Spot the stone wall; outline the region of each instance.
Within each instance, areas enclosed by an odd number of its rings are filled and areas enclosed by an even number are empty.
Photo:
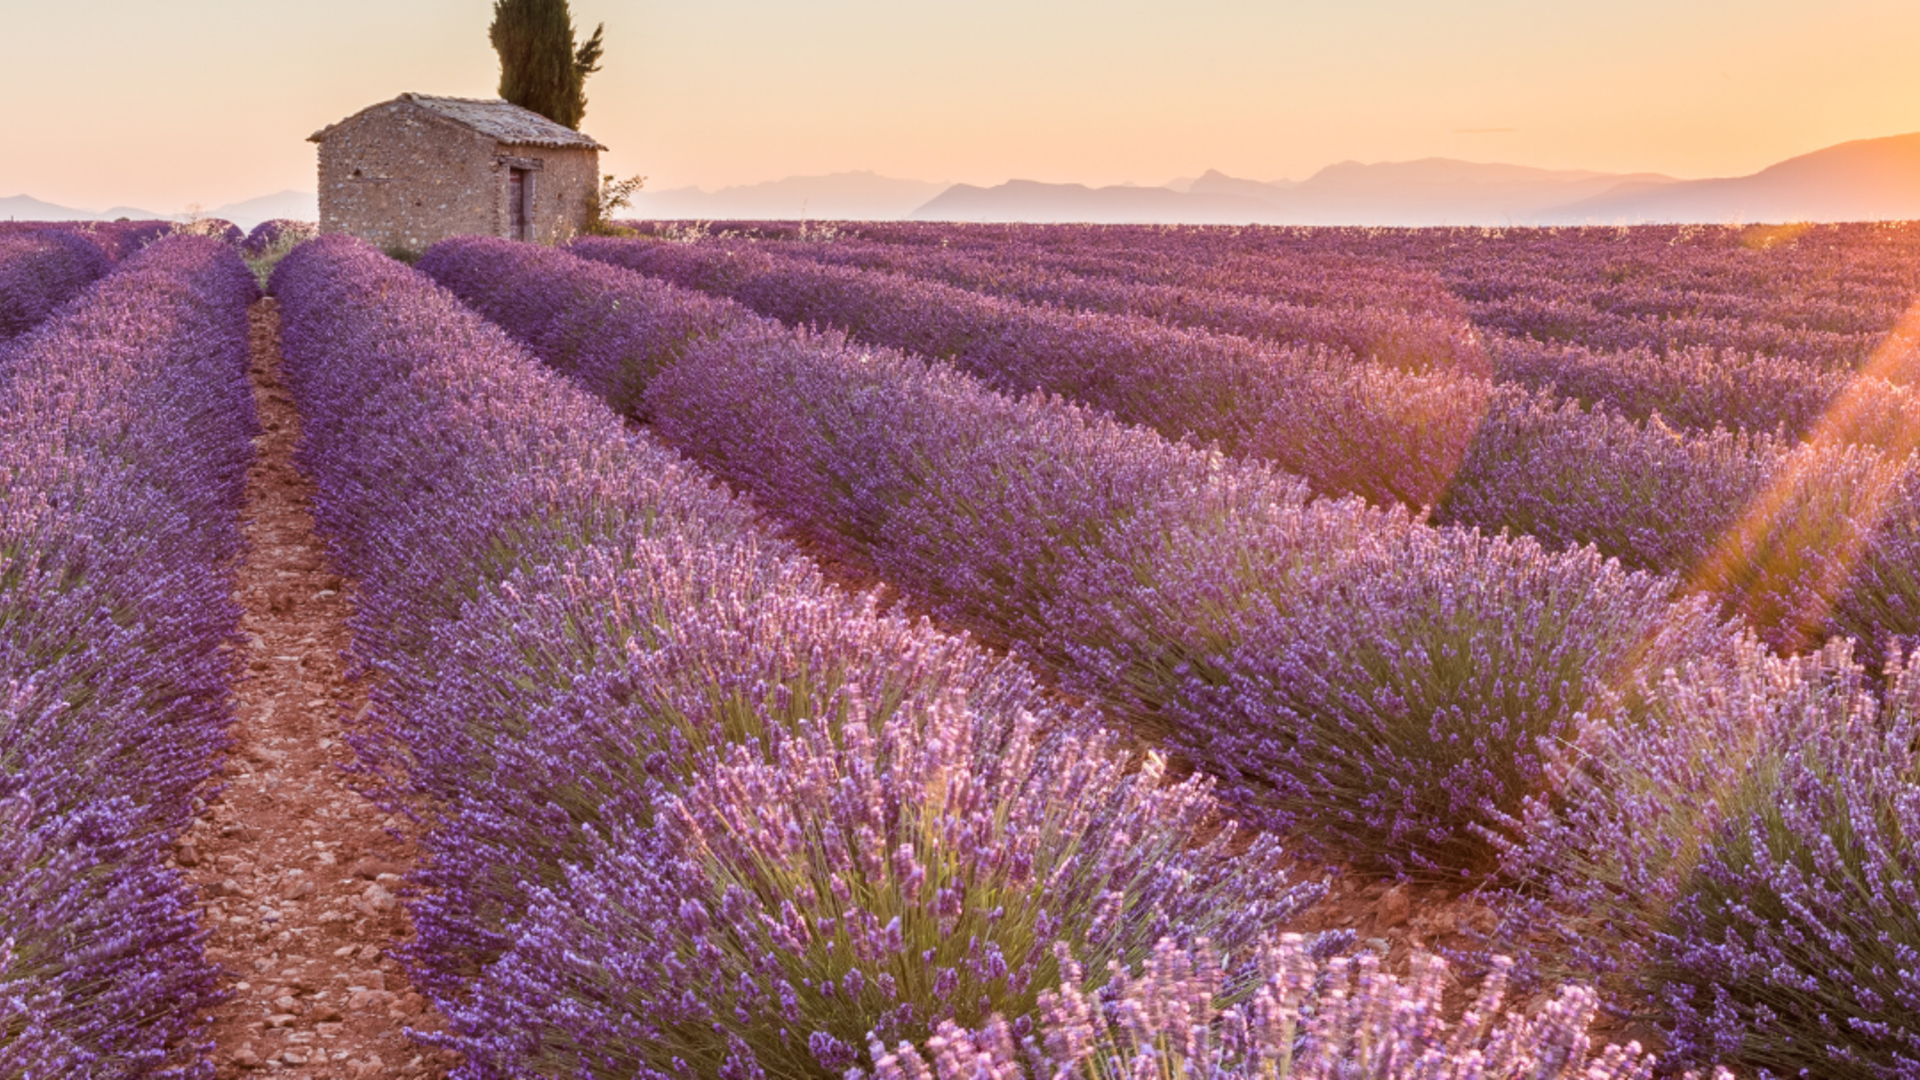
[[[583,148],[502,147],[500,154],[540,161],[544,167],[530,174],[534,184],[530,210],[531,241],[550,243],[572,238],[585,226],[588,198],[597,197],[599,181],[597,151]],[[506,184],[503,175],[501,203],[502,223],[506,222]],[[507,234],[503,223],[501,235]]]
[[[598,191],[597,152],[588,149],[501,145],[490,137],[403,101],[367,111],[332,128],[319,148],[320,231],[345,232],[384,248],[424,249],[442,238],[459,235],[509,236],[508,178],[511,167],[527,167],[532,186],[529,209],[530,239],[552,243],[574,235],[584,224],[589,193]]]

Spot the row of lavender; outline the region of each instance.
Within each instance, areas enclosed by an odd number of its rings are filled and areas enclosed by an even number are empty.
[[[1363,240],[1361,249],[1404,265],[1428,268],[1463,302],[1476,325],[1489,331],[1546,342],[1561,341],[1602,352],[1643,350],[1653,356],[1696,347],[1773,356],[1839,371],[1857,367],[1907,311],[1920,284],[1920,231],[1910,223],[1863,223],[1839,225],[1768,227],[1685,227],[1571,230],[1517,230],[1491,237],[1460,230],[1407,230]]]
[[[39,231],[0,234],[0,347],[40,325],[62,304],[78,295],[107,272],[110,262],[95,244],[56,229]]]
[[[1164,325],[1145,315],[1084,314],[1002,300],[941,283],[814,262],[735,245],[589,240],[572,245],[577,253],[733,299],[773,319],[839,328],[863,341],[952,363],[1012,394],[1039,389],[1107,411],[1126,422],[1145,424],[1174,439],[1190,435],[1236,456],[1272,460],[1324,492],[1362,494],[1377,502],[1433,505],[1447,488],[1488,404],[1489,383],[1459,362],[1419,363],[1410,371],[1318,342],[1283,347]]]
[[[1232,274],[1181,245],[1130,247],[1101,258],[1020,242],[950,246],[852,241],[764,243],[763,249],[835,264],[908,274],[1011,299],[1081,310],[1148,316],[1170,324],[1283,343],[1322,342],[1403,368],[1448,363],[1644,420],[1656,412],[1669,424],[1683,429],[1805,433],[1850,380],[1851,373],[1892,325],[1879,294],[1847,323],[1861,327],[1846,336],[1845,361],[1837,367],[1738,346],[1739,330],[1721,321],[1680,334],[1657,351],[1644,344],[1613,351],[1568,343],[1536,323],[1493,316],[1471,299],[1497,288],[1459,266],[1459,256],[1432,269],[1364,261],[1337,246],[1338,231],[1328,231],[1314,247],[1259,261]],[[1666,326],[1698,317],[1690,311],[1711,300],[1730,299],[1755,307],[1751,295],[1707,295],[1667,281],[1664,305],[1635,305],[1634,319]],[[1524,266],[1564,292],[1567,268]],[[1614,254],[1590,239],[1578,249],[1588,263]],[[1607,286],[1581,280],[1587,298],[1603,294]],[[1765,304],[1744,313],[1759,321],[1777,309]],[[1887,398],[1919,414],[1904,394],[1891,391]],[[929,227],[950,243],[962,229]],[[1502,295],[1534,296],[1516,285],[1498,288]],[[1756,283],[1742,278],[1721,287],[1753,289]],[[1440,278],[1447,277],[1463,297],[1450,294]],[[1162,257],[1143,267],[1144,250]],[[1481,254],[1491,242],[1462,247]]]
[[[136,253],[149,244],[175,231],[177,224],[165,220],[99,222],[85,221],[52,222],[14,221],[0,222],[0,237],[50,231],[56,231],[78,236],[97,246],[110,261],[118,261]]]
[[[746,508],[420,277],[357,242],[330,238],[299,249],[276,271],[290,382],[309,425],[301,457],[321,482],[320,517],[342,561],[362,582],[355,648],[384,679],[359,746],[399,799],[426,797],[434,807],[413,962],[454,1025],[466,1076],[1086,1076],[1183,1066],[1212,1075],[1330,1075],[1360,1059],[1383,1076],[1566,1075],[1585,1067],[1592,994],[1569,989],[1543,1017],[1445,1030],[1429,1021],[1444,983],[1439,969],[1404,985],[1363,963],[1317,961],[1306,941],[1266,936],[1318,888],[1288,884],[1271,839],[1239,840],[1201,779],[1171,782],[1085,712],[1059,704],[1020,664],[837,591],[786,544],[760,534]],[[1647,1062],[1616,1047],[1583,1076],[1646,1076]],[[1481,1004],[1491,1019],[1504,985],[1494,979]]]
[[[1148,317],[1173,325],[1285,344],[1321,343],[1400,368],[1452,367],[1562,394],[1640,420],[1658,412],[1666,423],[1685,429],[1806,433],[1875,353],[1906,308],[1885,311],[1892,286],[1869,291],[1845,362],[1833,368],[1712,340],[1654,354],[1645,347],[1605,352],[1534,339],[1494,319],[1470,327],[1471,308],[1441,286],[1439,273],[1362,261],[1339,247],[1341,230],[1316,231],[1314,246],[1228,272],[1199,256],[1210,247],[1180,233],[1092,259],[1061,237],[1062,251],[1019,241],[985,247],[963,227],[928,227],[929,237],[945,243],[761,242],[754,250],[833,265],[890,271],[1009,299],[1075,310]],[[1916,417],[1920,410],[1903,388],[1915,378],[1911,327],[1870,373],[1882,382],[1886,408]],[[1611,254],[1590,239],[1578,249],[1590,263]],[[1659,310],[1639,317],[1667,322],[1685,321],[1684,315]],[[1908,294],[1920,286],[1908,273]]]
[[[1338,309],[1342,292],[1391,310],[1456,311],[1431,294],[1452,294],[1487,346],[1493,376],[1542,390],[1536,398],[1502,389],[1492,394],[1466,459],[1437,507],[1440,520],[1527,533],[1554,547],[1590,542],[1632,566],[1680,572],[1700,586],[1739,589],[1734,608],[1761,623],[1782,647],[1808,647],[1826,633],[1860,636],[1872,656],[1914,639],[1920,605],[1908,581],[1920,484],[1907,460],[1920,438],[1920,317],[1920,229],[1895,223],[1833,226],[1539,230],[1249,230],[881,225],[864,227],[898,249],[967,253],[1008,271],[1028,263],[1083,275],[1105,288],[1134,287],[1141,281],[1219,288],[1238,300],[1287,300]],[[1629,321],[1641,337],[1571,333],[1500,307],[1538,302],[1599,312],[1613,328]],[[1771,561],[1786,578],[1742,585],[1729,579],[1728,562]],[[1842,557],[1795,562],[1778,549],[1798,543]],[[1775,551],[1740,552],[1758,532],[1773,535]],[[782,244],[783,250],[824,252],[841,244]],[[1426,288],[1408,280],[1420,273],[1438,281]],[[1188,324],[1177,308],[1160,317]]]
[[[1445,356],[1445,340],[1456,342],[1453,355],[1498,377],[1643,419],[1658,411],[1666,423],[1685,429],[1806,432],[1849,381],[1851,372],[1877,359],[1878,377],[1904,387],[1915,381],[1914,328],[1907,326],[1891,356],[1880,346],[1905,317],[1920,282],[1914,271],[1920,233],[1900,226],[1834,226],[1782,229],[1517,230],[1509,234],[1454,230],[1161,229],[1040,226],[866,225],[795,243],[792,228],[745,227],[741,234],[771,238],[768,249],[834,263],[893,270],[1012,298],[1088,310],[1147,315],[1177,325],[1284,342],[1324,341],[1405,365]],[[1487,350],[1483,359],[1456,347],[1476,340]],[[1894,393],[1892,407],[1916,411],[1907,395]]]
[[[1394,851],[1400,868],[1477,871],[1508,916],[1499,940],[1528,947],[1534,965],[1598,978],[1620,1006],[1658,1017],[1684,1058],[1729,1060],[1780,1073],[1896,1075],[1917,1065],[1904,1012],[1920,919],[1913,902],[1920,865],[1901,837],[1920,825],[1912,777],[1916,684],[1896,665],[1882,695],[1843,648],[1779,660],[1750,637],[1726,636],[1692,607],[1661,608],[1642,578],[1459,533],[1434,533],[1354,504],[1307,504],[1273,476],[1122,429],[1056,401],[1002,399],[953,371],[780,328],[695,295],[539,249],[487,241],[447,241],[421,263],[563,370],[652,422],[653,431],[738,484],[835,556],[874,567],[928,608],[1028,648],[1066,678],[1145,722],[1190,726],[1181,743],[1243,799],[1293,811],[1301,833],[1367,858]],[[1262,762],[1228,755],[1259,737],[1289,747]],[[1138,709],[1143,692],[1167,694],[1152,711]],[[1783,994],[1812,1005],[1781,1010]],[[1859,913],[1836,930],[1832,913]]]
[[[864,341],[948,360],[1012,393],[1038,387],[1176,437],[1195,435],[1236,456],[1264,459],[1305,477],[1315,493],[1359,493],[1377,502],[1434,506],[1438,522],[1531,536],[1554,550],[1590,544],[1632,568],[1682,574],[1755,622],[1780,647],[1803,648],[1830,632],[1861,636],[1876,654],[1920,631],[1920,600],[1905,572],[1920,514],[1920,481],[1905,464],[1920,426],[1920,401],[1906,412],[1886,408],[1894,388],[1862,380],[1841,395],[1846,423],[1824,423],[1816,440],[1803,444],[1767,435],[1693,434],[1501,385],[1456,365],[1414,372],[1309,345],[1286,348],[1162,325],[1142,316],[1078,314],[980,295],[953,286],[726,245],[599,241],[574,244],[576,253],[736,299],[757,311],[792,323],[833,325]],[[1772,509],[1766,522],[1744,520],[1763,495]]]
[[[1908,222],[1817,226],[1528,229],[1222,228],[1111,226],[987,226],[902,224],[848,226],[837,234],[902,246],[953,249],[984,256],[1015,250],[1030,264],[1082,275],[1257,296],[1290,303],[1339,305],[1354,295],[1408,296],[1408,279],[1427,276],[1427,291],[1451,294],[1477,328],[1490,334],[1572,344],[1603,352],[1642,350],[1655,357],[1695,347],[1771,356],[1838,370],[1856,367],[1906,313],[1920,284],[1920,229]]]
[[[1757,497],[1773,501],[1781,535],[1828,533],[1851,556],[1884,513],[1866,569],[1837,614],[1830,610],[1839,581],[1814,590],[1785,581],[1766,588],[1807,594],[1797,606],[1763,595],[1734,606],[1756,620],[1787,619],[1773,634],[1781,645],[1805,646],[1823,631],[1863,636],[1875,652],[1920,630],[1907,595],[1881,610],[1865,595],[1902,577],[1917,482],[1906,478],[1899,501],[1875,491],[1920,439],[1920,398],[1911,391],[1920,327],[1908,305],[1920,284],[1913,229],[1873,226],[1740,230],[1526,230],[1501,238],[1439,230],[1158,230],[1040,227],[999,230],[962,226],[872,226],[894,242],[771,243],[762,248],[825,262],[883,266],[1020,299],[1091,310],[1143,312],[1172,323],[1290,342],[1306,328],[1261,321],[1263,305],[1296,303],[1351,319],[1352,307],[1472,319],[1484,335],[1493,376],[1543,391],[1536,396],[1499,388],[1487,394],[1473,439],[1437,508],[1440,520],[1531,534],[1554,547],[1590,542],[1632,566],[1713,578],[1711,562]],[[1714,345],[1685,345],[1705,330],[1677,331],[1678,353],[1601,352],[1503,336],[1541,333],[1538,325],[1511,325],[1474,306],[1490,297],[1532,297],[1543,290],[1646,322],[1685,323],[1707,309],[1722,329],[1732,324],[1843,328],[1851,345],[1828,366]],[[1305,422],[1345,428],[1350,418],[1303,398]],[[1802,568],[1800,576],[1845,577],[1852,567]],[[1326,490],[1376,490],[1327,486],[1321,475],[1285,460]],[[819,314],[843,324],[858,322],[827,304]],[[1455,394],[1453,405],[1471,409],[1476,395]],[[1390,431],[1397,402],[1376,423]],[[1815,450],[1795,445],[1801,435],[1824,445]],[[1857,525],[1823,519],[1851,513]],[[898,303],[901,290],[875,286]],[[1375,456],[1385,473],[1396,458]],[[1885,458],[1851,448],[1875,446]]]
[[[445,823],[429,835],[431,893],[416,905],[424,981],[456,1021],[473,1076],[581,1068],[612,1074],[763,1068],[776,1075],[838,1074],[871,1038],[923,1037],[940,1020],[982,1024],[991,1010],[1031,1012],[1035,993],[1057,980],[1056,940],[1094,964],[1137,963],[1162,935],[1208,935],[1234,951],[1310,893],[1285,888],[1269,841],[1232,858],[1233,831],[1200,841],[1215,817],[1203,783],[1159,785],[1153,769],[1129,776],[1122,746],[1049,701],[1020,667],[834,592],[784,545],[757,535],[744,508],[646,440],[626,438],[614,413],[540,367],[445,294],[361,244],[328,240],[302,249],[278,271],[289,379],[308,422],[302,462],[321,480],[320,521],[362,587],[355,648],[387,678],[374,699],[378,739],[362,749],[436,804]]]
[[[1300,483],[1258,464],[1235,462],[1050,397],[1009,398],[951,367],[794,331],[736,306],[566,255],[477,240],[438,244],[420,266],[559,367],[651,423],[655,434],[795,525],[837,560],[868,568],[950,623],[1019,647],[1051,667],[1070,690],[1096,699],[1218,774],[1243,814],[1280,829],[1310,821],[1345,857],[1454,879],[1486,868],[1489,844],[1475,831],[1514,809],[1558,769],[1549,746],[1572,741],[1576,716],[1600,706],[1621,665],[1641,649],[1656,668],[1703,649],[1720,632],[1699,603],[1669,605],[1670,581],[1610,566],[1590,551],[1551,556],[1532,542],[1427,527],[1402,510],[1370,508],[1359,499],[1309,501]],[[1465,656],[1487,670],[1460,671]]]
[[[940,281],[969,291],[1072,310],[1147,317],[1167,324],[1286,344],[1319,343],[1397,368],[1414,371],[1448,367],[1478,370],[1486,366],[1479,339],[1459,308],[1430,275],[1333,256],[1324,261],[1295,267],[1289,291],[1279,296],[1200,287],[1191,280],[1164,280],[1161,275],[1134,273],[1130,262],[1094,269],[1051,250],[1021,243],[986,248],[866,243],[848,239],[831,242],[765,241],[755,245],[759,250],[836,265],[889,272]]]
[[[222,219],[211,218],[185,222],[160,220],[138,221],[78,221],[56,222],[16,221],[0,222],[0,239],[50,233],[58,233],[83,239],[94,246],[110,262],[116,262],[137,253],[145,247],[166,236],[181,234],[211,238],[235,247],[247,256],[256,257],[290,240],[305,240],[318,233],[313,223],[287,219],[269,219],[246,231]]]
[[[163,240],[135,256],[10,350],[0,388],[0,1076],[211,1076],[196,1038],[203,1008],[215,998],[215,972],[205,959],[192,894],[166,860],[216,771],[226,738],[239,611],[229,596],[231,562],[241,554],[237,515],[256,428],[247,376],[247,307],[257,294],[251,276],[231,250],[205,240]]]

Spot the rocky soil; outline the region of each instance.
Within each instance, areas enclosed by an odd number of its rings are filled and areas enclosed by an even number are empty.
[[[244,523],[249,551],[238,575],[236,595],[244,607],[244,675],[238,685],[234,751],[225,766],[225,786],[175,852],[201,894],[211,959],[225,967],[230,998],[211,1015],[215,1065],[222,1080],[258,1073],[320,1078],[442,1077],[454,1060],[408,1037],[407,1029],[433,1030],[441,1023],[387,952],[410,932],[396,893],[414,855],[405,820],[389,816],[355,791],[341,726],[364,706],[364,688],[344,676],[351,586],[331,571],[309,510],[313,487],[291,462],[300,419],[278,379],[277,317],[272,300],[262,300],[252,314],[253,378],[265,433],[249,484]]]

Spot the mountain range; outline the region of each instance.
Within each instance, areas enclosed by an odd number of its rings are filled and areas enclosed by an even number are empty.
[[[1326,167],[1302,182],[1244,180],[1211,171],[1188,183],[1156,189],[1123,186],[1101,187],[1016,180],[992,187],[956,184],[913,212],[913,219],[961,221],[1049,221],[1412,226],[1451,225],[1476,226],[1887,220],[1920,219],[1920,133],[1844,143],[1787,160],[1745,177],[1681,181],[1665,175],[1552,170],[1435,158],[1393,163],[1344,162]]]
[[[229,221],[244,229],[250,229],[262,221],[277,218],[312,221],[318,218],[317,194],[287,190],[226,205],[192,215],[181,213],[167,214],[129,206],[118,206],[102,211],[92,211],[56,205],[25,195],[0,198],[0,220],[45,221],[108,221],[124,218],[135,220],[185,220],[193,216],[219,218]]]
[[[1920,218],[1920,133],[1848,142],[1783,161],[1744,178],[1689,181],[1653,187],[1630,182],[1562,209],[1565,214],[1605,221],[1677,222],[1734,219],[1751,222],[1864,220],[1908,220]]]
[[[1659,174],[1556,170],[1438,158],[1371,164],[1349,161],[1327,166],[1303,181],[1243,179],[1212,171],[1157,187],[1121,185],[1099,187],[1016,179],[992,187],[891,178],[865,171],[803,176],[706,192],[694,186],[636,193],[629,216],[644,219],[898,220],[1420,226],[1602,225],[1681,222],[1728,223],[1920,219],[1920,133],[1848,142],[1792,158],[1743,177],[1685,180]],[[317,201],[312,193],[286,191],[205,211],[247,228],[270,217],[317,218]],[[90,213],[21,196],[0,199],[0,219],[51,220],[184,217],[125,207]]]

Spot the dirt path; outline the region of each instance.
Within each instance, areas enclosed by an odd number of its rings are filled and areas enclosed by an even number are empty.
[[[244,527],[249,552],[238,578],[248,670],[238,686],[235,750],[225,766],[225,790],[183,840],[176,854],[203,898],[211,959],[225,967],[231,999],[213,1013],[214,1059],[223,1080],[254,1072],[317,1078],[443,1077],[452,1060],[407,1038],[405,1027],[437,1028],[438,1021],[384,949],[408,933],[408,922],[393,893],[413,856],[412,845],[388,831],[401,825],[352,790],[341,767],[350,760],[340,721],[364,704],[364,689],[344,678],[340,651],[348,642],[349,589],[329,570],[308,509],[313,485],[290,464],[300,422],[278,379],[278,316],[272,300],[261,301],[252,312],[253,379],[265,434],[248,485]]]

